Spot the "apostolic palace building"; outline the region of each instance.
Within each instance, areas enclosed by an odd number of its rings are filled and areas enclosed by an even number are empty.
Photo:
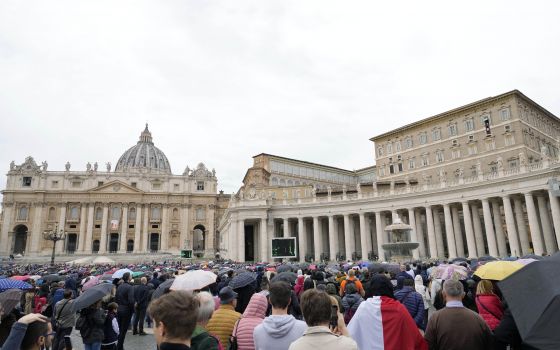
[[[0,255],[21,254],[27,256],[50,255],[53,243],[43,239],[43,232],[63,229],[66,233],[65,241],[57,243],[57,255],[126,254],[146,254],[160,252],[178,253],[183,249],[193,249],[195,256],[213,258],[217,250],[216,225],[229,200],[229,196],[217,192],[217,179],[215,171],[208,170],[202,162],[192,169],[187,166],[182,175],[173,175],[169,162],[164,153],[154,145],[147,124],[136,145],[124,152],[112,170],[110,163],[103,164],[103,169],[99,169],[97,164],[84,163],[84,169],[74,170],[71,164],[67,163],[64,170],[56,171],[49,170],[46,160],[39,166],[32,157],[27,157],[22,164],[11,163],[7,176],[6,188],[3,192]]]
[[[63,228],[67,235],[57,246],[58,254],[119,254],[178,253],[183,249],[193,249],[196,256],[210,258],[216,255],[241,261],[271,261],[271,241],[273,237],[296,237],[298,260],[311,260],[388,259],[382,246],[390,240],[385,228],[399,218],[412,227],[411,240],[420,244],[413,252],[413,258],[441,258],[547,254],[557,252],[560,241],[560,119],[518,91],[514,91],[480,100],[373,137],[375,166],[353,171],[263,153],[253,157],[253,166],[246,171],[241,189],[230,196],[218,193],[216,173],[200,163],[194,170],[187,167],[182,175],[173,175],[166,155],[155,146],[147,126],[137,143],[120,157],[114,169],[107,162],[100,171],[97,163],[89,164],[77,171],[68,163],[65,170],[51,172],[46,161],[39,165],[30,156],[21,164],[11,163],[3,193],[0,254],[49,255],[53,243],[43,239],[43,231]]]
[[[518,91],[514,91],[480,100],[373,137],[375,166],[353,171],[267,154],[255,155],[253,167],[247,170],[241,189],[231,197],[230,203],[218,226],[221,255],[237,260],[271,260],[271,238],[276,237],[296,237],[299,260],[387,259],[383,246],[390,239],[384,228],[398,217],[412,227],[411,240],[420,244],[413,252],[413,258],[441,258],[547,254],[557,252],[560,241],[560,193],[558,182],[560,171],[560,119]]]

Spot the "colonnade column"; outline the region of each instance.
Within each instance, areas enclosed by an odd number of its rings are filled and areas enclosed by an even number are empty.
[[[306,236],[304,221],[302,216],[298,216],[298,234],[299,252],[298,250],[299,255],[299,259],[300,263],[305,261],[305,256],[307,243]]]
[[[319,217],[317,216],[313,216],[313,226],[314,248],[314,260],[317,262],[321,260],[322,246],[322,238],[320,233],[319,222]]]
[[[169,205],[165,204],[162,207],[162,217],[161,229],[160,250],[162,251],[167,251],[168,249],[168,219]]]
[[[475,241],[478,257],[485,256],[485,251],[484,238],[482,230],[482,226],[478,209],[477,203],[471,203],[471,214],[472,218],[475,237]]]
[[[538,218],[533,198],[531,193],[525,193],[524,196],[525,198],[528,217],[529,224],[531,232],[531,237],[533,245],[534,253],[537,255],[541,255],[544,253],[544,249],[541,232],[538,220]]]
[[[0,242],[4,243],[0,245],[2,254],[6,256],[10,254],[10,247],[11,245],[7,243],[9,238],[8,234],[11,228],[12,223],[12,219],[14,208],[14,204],[6,202],[2,203],[3,211],[3,221],[0,239]]]
[[[289,222],[288,218],[284,218],[283,221],[283,237],[288,238],[286,237],[290,237],[289,226]]]
[[[469,204],[468,202],[461,202],[462,206],[464,222],[467,242],[468,256],[470,258],[476,258],[477,256],[476,244],[474,234],[472,221]]]
[[[328,219],[329,241],[329,256],[331,261],[336,261],[336,256],[338,252],[338,232],[335,227],[334,220],[334,216],[329,214]]]
[[[127,249],[127,242],[128,220],[128,204],[123,202],[122,207],[122,216],[121,231],[120,236],[119,253],[126,253]]]
[[[58,231],[62,230],[66,231],[65,227],[66,217],[66,212],[67,206],[66,208],[66,203],[62,203],[60,207],[60,215],[58,225]],[[56,251],[58,253],[62,253],[64,249],[64,242],[62,242],[57,244]]]
[[[521,199],[518,197],[514,197],[513,201],[514,201],[515,218],[516,218],[518,232],[521,250],[520,255],[525,255],[530,253],[530,248],[527,227],[524,216]]]
[[[505,236],[503,231],[501,214],[498,202],[494,200],[491,203],[494,220],[495,231],[498,249],[498,254],[503,257],[507,256],[507,246]]]
[[[359,213],[360,235],[361,250],[362,260],[368,260],[369,247],[368,246],[367,239],[368,229],[366,226],[366,221],[365,214],[363,213]]]
[[[238,252],[237,250],[238,261],[245,261],[245,228],[244,221],[245,220],[241,219],[237,222],[238,227],[237,228],[237,236]]]
[[[95,203],[90,203],[88,204],[87,225],[84,252],[88,253],[88,254],[92,252],[93,229],[94,225],[94,217]]]
[[[445,256],[445,252],[443,239],[443,235],[441,222],[439,213],[439,209],[435,206],[432,210],[433,217],[434,223],[434,228],[436,236],[437,255],[439,258],[443,258]]]
[[[384,250],[382,246],[384,242],[383,225],[382,227],[381,216],[381,212],[375,212],[376,228],[377,241],[378,253],[378,260],[381,261],[385,261],[385,255]]]
[[[465,257],[465,249],[464,245],[462,229],[461,227],[459,215],[459,208],[455,205],[451,207],[451,209],[453,224],[454,233],[456,244],[456,248],[457,256],[464,257]]]
[[[450,259],[456,258],[457,256],[455,240],[454,231],[451,212],[450,205],[448,204],[443,204],[444,211],[445,229],[446,233],[448,250]]]
[[[78,246],[77,250],[78,252],[82,252],[84,251],[86,235],[86,230],[87,208],[87,204],[85,203],[81,203],[80,214],[80,225],[78,241]]]
[[[143,213],[143,231],[142,242],[142,246],[140,250],[141,252],[145,252],[149,251],[148,247],[149,227],[149,221],[150,205],[148,204],[144,204],[143,207],[144,208]]]
[[[556,243],[553,234],[553,230],[548,211],[545,198],[542,194],[537,195],[537,200],[539,211],[540,218],[544,239],[546,250],[548,254],[553,254],[557,249]]]
[[[430,258],[435,259],[438,257],[436,237],[435,236],[434,224],[431,206],[427,206],[425,207],[426,213],[426,218],[428,234],[429,254]]]
[[[107,231],[108,209],[108,203],[103,203],[103,211],[101,229],[100,245],[99,250],[99,254],[105,254],[107,251]]]
[[[141,224],[142,210],[141,205],[136,204],[135,211],[136,218],[135,219],[134,245],[133,250],[136,253],[140,251],[141,241]]]
[[[491,211],[489,202],[487,198],[482,199],[483,214],[486,234],[488,245],[489,255],[496,257],[499,255],[497,246],[496,237],[494,233],[494,229]]]
[[[259,227],[260,233],[260,249],[261,261],[268,261],[268,248],[269,240],[267,232],[267,217],[265,217],[260,219]]]
[[[42,219],[44,203],[40,202],[36,202],[38,203],[33,203],[34,213],[33,225],[31,237],[31,246],[30,253],[38,253],[39,241],[42,237],[41,227],[42,225]]]
[[[521,256],[522,254],[517,234],[515,219],[509,196],[502,196],[502,198],[504,209],[506,224],[507,234],[510,246],[511,256]]]
[[[414,208],[408,208],[408,219],[409,223],[408,223],[412,228],[411,233],[410,231],[411,237],[411,241],[416,242],[418,242],[418,237],[416,229],[417,226],[416,221],[415,212]],[[413,258],[413,259],[417,260],[421,257],[420,256],[419,248],[412,250]]]
[[[423,226],[421,220],[421,214],[419,210],[415,210],[416,227],[417,231],[417,238],[420,244],[419,247],[419,252],[421,257],[423,258],[427,257],[427,255],[425,243]]]
[[[350,217],[349,214],[344,214],[343,219],[344,217],[344,224],[345,252],[345,259],[347,260],[352,259],[352,254],[354,250],[355,246],[354,241],[354,236],[350,221]]]
[[[238,229],[237,220],[233,217],[230,223],[230,233],[228,239],[228,255],[231,260],[236,261],[237,259],[237,248],[238,246],[237,227]]]
[[[559,198],[555,197],[551,191],[549,190],[548,192],[550,204],[552,215],[553,223],[556,237],[556,241],[559,248],[560,246],[560,209]]]

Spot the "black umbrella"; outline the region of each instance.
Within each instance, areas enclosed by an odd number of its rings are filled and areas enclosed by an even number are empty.
[[[100,300],[111,293],[113,289],[114,285],[110,283],[100,283],[88,289],[84,292],[77,298],[73,301],[72,305],[72,309],[76,312],[80,310],[88,307]]]
[[[254,277],[252,273],[247,272],[236,275],[230,282],[229,285],[232,289],[235,289],[243,287],[256,282],[256,278]]]
[[[451,263],[455,263],[466,262],[469,260],[467,259],[462,257],[458,257],[453,259],[452,258]]]
[[[483,257],[479,257],[478,260],[480,262],[497,261],[498,259],[492,256],[481,256]]]
[[[277,271],[278,273],[287,272],[291,272],[293,271],[292,266],[288,265],[281,265],[277,267]]]
[[[298,275],[296,273],[292,272],[281,272],[272,279],[271,282],[280,281],[285,281],[291,284],[294,284],[296,280]]]
[[[560,312],[560,285],[557,278],[552,277],[557,276],[560,269],[560,252],[550,257],[527,265],[499,283],[497,283],[509,306],[522,339],[527,344],[539,349],[557,349],[560,342],[560,332],[558,332],[558,316]]]
[[[40,278],[44,281],[48,283],[63,281],[64,277],[56,274],[49,274],[51,275],[46,275]]]
[[[18,289],[10,289],[0,293],[0,306],[4,314],[9,314],[15,307],[20,301],[20,298],[23,292],[22,290]]]
[[[538,255],[533,254],[529,254],[524,256],[523,255],[522,259],[530,259],[541,260],[545,259],[545,257]]]
[[[152,300],[154,300],[169,292],[169,289],[173,283],[174,279],[167,279],[167,280],[163,282],[156,288],[152,294]]]

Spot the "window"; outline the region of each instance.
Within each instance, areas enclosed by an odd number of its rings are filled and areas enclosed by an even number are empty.
[[[492,173],[497,173],[498,171],[497,165],[496,162],[493,162],[489,164],[491,174]]]
[[[518,168],[519,164],[518,163],[518,159],[516,158],[512,159],[509,159],[508,161],[508,165],[510,169],[517,168]]]
[[[511,126],[509,125],[505,125],[504,127],[504,131],[507,133],[511,132]]]
[[[137,187],[137,183],[136,182],[132,182],[131,185],[132,187],[136,188]]]
[[[422,166],[424,167],[429,165],[429,159],[427,155],[423,155],[422,158],[421,163],[422,161]]]
[[[483,116],[482,118],[482,122],[485,128],[486,136],[491,135],[491,126],[490,128],[491,122],[489,116]]]
[[[128,215],[128,219],[131,220],[135,220],[136,218],[136,208],[132,207],[134,208],[130,208]]]
[[[381,156],[379,157],[383,156],[384,152],[383,154],[383,147],[378,147],[378,156]],[[310,177],[309,175],[308,173],[308,177]],[[309,169],[308,170],[309,172]]]
[[[59,182],[60,181],[55,181],[57,180],[51,182],[51,187],[54,188],[58,188]]]
[[[156,220],[161,218],[161,211],[160,207],[153,207],[151,210],[151,218]]]
[[[129,225],[128,226],[129,229],[134,229],[135,227],[135,225],[133,224],[131,224]]]
[[[427,142],[427,132],[423,132],[419,134],[419,143],[422,144],[426,144]]]
[[[415,167],[415,160],[416,159],[412,158],[410,159],[409,160],[409,166],[408,164],[409,169],[414,169]]]
[[[458,140],[452,140],[452,147],[454,147],[458,146]]]
[[[160,190],[161,188],[161,183],[152,183],[152,189],[155,190]]]
[[[28,208],[26,207],[21,207],[20,209],[19,207],[18,215],[17,219],[20,220],[27,220],[28,212]]]
[[[120,215],[120,208],[117,207],[113,207],[111,211],[111,219],[119,219]]]
[[[50,207],[48,213],[48,219],[49,221],[53,221],[55,220],[56,210],[54,207]]]
[[[461,157],[461,150],[457,148],[456,149],[452,149],[452,159],[457,159]]]
[[[444,161],[444,152],[443,150],[440,150],[436,151],[436,160],[439,164],[440,163]]]
[[[505,146],[511,146],[515,144],[515,140],[514,135],[510,134],[509,135],[505,135],[504,140]]]
[[[395,172],[394,166],[395,165],[391,164],[389,166],[389,172],[390,174],[394,174]]]
[[[197,181],[197,191],[203,191],[204,189],[204,181]]]
[[[411,137],[407,137],[405,140],[405,148],[408,149],[412,148],[413,146],[413,141]]]
[[[77,207],[72,207],[70,210],[70,219],[73,220],[77,220],[79,217],[79,208]]]
[[[74,188],[80,188],[81,186],[81,181],[72,181],[71,185],[73,189]]]
[[[96,220],[102,220],[103,212],[101,211],[103,211],[101,207],[97,207],[99,208],[96,208],[95,217]]]
[[[432,130],[432,137],[433,141],[437,141],[441,139],[441,129],[439,128],[434,128],[436,129]]]
[[[398,171],[401,172],[403,171],[403,166],[402,162],[399,162],[398,165]]]
[[[401,142],[399,141],[398,140],[395,144],[396,152],[401,152]]]
[[[473,155],[477,154],[477,146],[475,145],[469,145],[468,148],[468,153],[469,155]]]
[[[172,219],[174,220],[178,220],[179,218],[179,210],[177,208],[173,208],[172,213]]]
[[[473,131],[475,127],[474,123],[474,119],[472,118],[470,118],[465,120],[465,128],[466,132],[468,132]]]
[[[97,186],[99,187],[105,184],[104,183],[103,181],[102,181],[98,181]]]
[[[393,151],[392,147],[392,143],[389,142],[386,147],[387,147],[387,152],[388,154],[392,154]]]
[[[196,220],[200,221],[205,220],[205,209],[201,207],[198,207],[195,212],[195,216]]]
[[[30,187],[32,182],[32,177],[23,177],[22,180],[22,186],[25,187]]]
[[[495,150],[495,143],[493,139],[486,141],[486,150],[489,151]]]
[[[457,124],[455,123],[453,123],[448,126],[449,131],[449,135],[452,136],[456,136],[457,134]]]
[[[503,121],[509,120],[510,116],[510,112],[509,108],[504,108],[500,110],[500,119]]]
[[[468,142],[474,142],[475,140],[474,135],[469,135],[468,138]]]

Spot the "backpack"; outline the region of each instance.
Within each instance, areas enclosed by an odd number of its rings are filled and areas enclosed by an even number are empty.
[[[345,324],[348,324],[354,315],[357,309],[352,309],[354,308],[350,307],[344,312],[344,320]]]
[[[85,329],[86,323],[87,325],[87,320],[86,316],[82,315],[80,315],[76,322],[75,327],[76,330],[81,331],[84,327]]]

